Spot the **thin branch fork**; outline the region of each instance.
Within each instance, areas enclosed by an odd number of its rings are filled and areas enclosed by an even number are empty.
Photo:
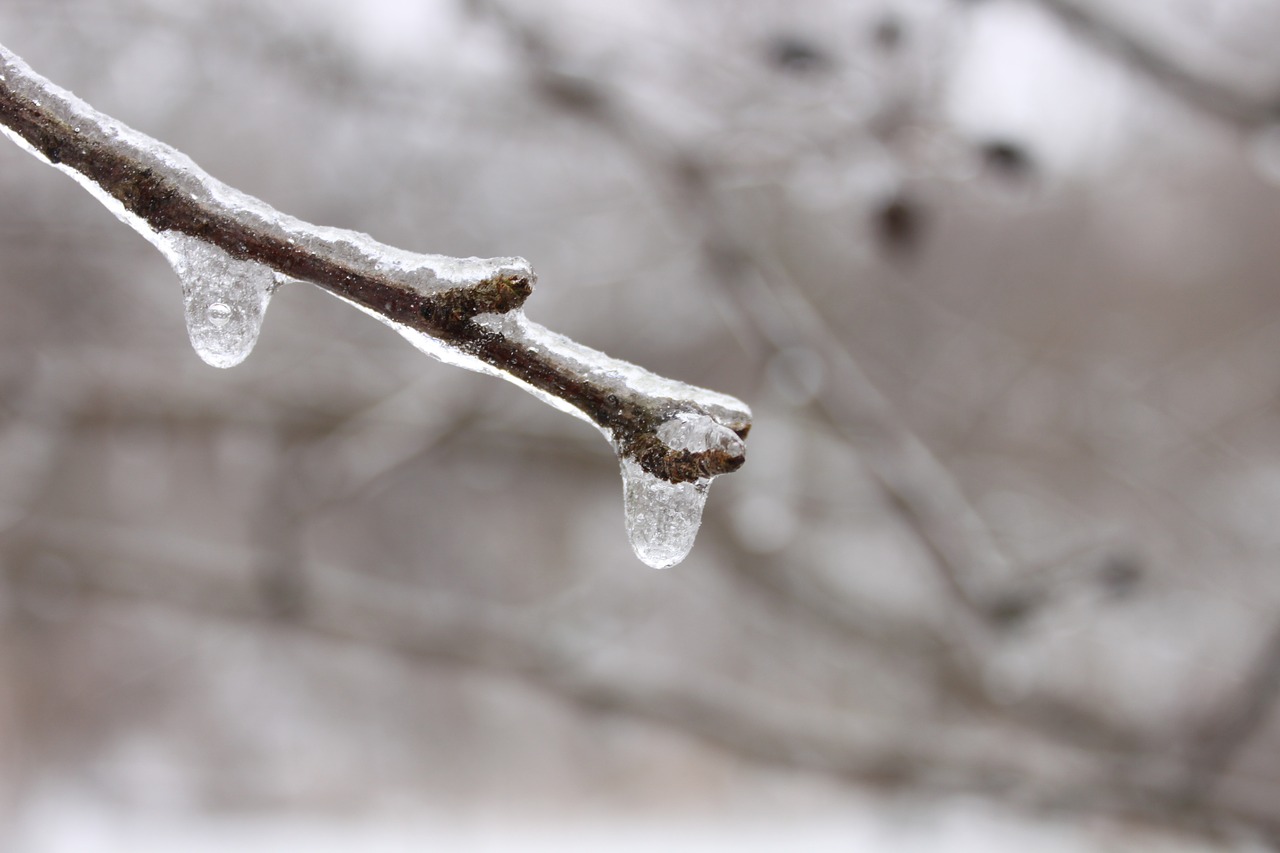
[[[235,260],[260,264],[275,272],[278,281],[297,280],[317,285],[401,330],[419,331],[461,357],[458,362],[517,383],[551,404],[594,423],[613,443],[620,457],[633,459],[647,474],[672,483],[692,482],[737,470],[745,460],[744,440],[751,426],[750,410],[737,399],[662,378],[577,344],[524,319],[520,310],[532,291],[535,275],[523,258],[463,259],[414,254],[377,243],[363,234],[312,225],[277,212],[264,203],[216,181],[184,155],[96,111],[32,71],[16,56],[0,45],[0,128],[29,151],[73,176],[122,218],[154,242],[156,235],[177,232],[218,248]],[[660,426],[679,417],[702,416],[734,433],[704,449],[675,446],[661,436]]]

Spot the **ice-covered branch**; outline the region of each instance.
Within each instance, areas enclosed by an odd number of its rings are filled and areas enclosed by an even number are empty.
[[[32,71],[22,60],[0,46],[0,130],[36,156],[69,174],[164,253],[182,280],[188,332],[199,355],[212,365],[229,368],[251,351],[272,293],[283,282],[302,281],[317,285],[390,325],[421,350],[445,362],[512,381],[552,405],[594,424],[615,447],[622,467],[629,535],[638,555],[652,566],[670,566],[686,556],[696,534],[710,479],[742,466],[751,411],[735,398],[669,380],[576,343],[526,319],[522,309],[536,277],[522,258],[478,259],[419,254],[380,244],[366,234],[304,223],[214,179],[183,154],[104,115]]]

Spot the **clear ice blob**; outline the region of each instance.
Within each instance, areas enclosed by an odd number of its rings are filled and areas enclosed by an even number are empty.
[[[240,363],[252,350],[258,338],[264,315],[275,285],[275,276],[272,270],[259,263],[235,259],[222,249],[203,240],[176,232],[164,232],[160,237],[167,257],[181,280],[187,330],[194,349],[205,362],[215,367],[228,368]]]
[[[633,459],[623,458],[621,464],[624,493],[624,509],[628,538],[635,554],[644,563],[655,569],[669,568],[681,562],[692,549],[701,521],[710,481],[704,480],[676,484],[660,479],[645,471]]]
[[[622,457],[620,461],[624,490],[624,511],[628,538],[637,557],[647,565],[659,569],[671,567],[682,561],[692,549],[700,524],[712,478],[701,478],[692,482],[672,483],[647,472],[633,459]],[[679,413],[660,425],[656,434],[670,449],[697,452],[718,449],[735,455],[743,452],[743,440],[732,430],[704,414]]]

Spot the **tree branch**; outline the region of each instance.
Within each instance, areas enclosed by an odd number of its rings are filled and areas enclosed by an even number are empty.
[[[71,175],[118,215],[164,251],[182,275],[184,252],[215,246],[225,275],[249,268],[274,278],[274,284],[297,280],[312,283],[378,317],[428,353],[447,362],[512,381],[552,405],[593,423],[611,441],[623,461],[631,460],[650,476],[671,483],[692,483],[736,470],[743,464],[751,411],[737,399],[663,378],[580,345],[525,319],[521,309],[536,279],[527,262],[519,258],[477,259],[415,254],[381,244],[364,234],[303,223],[215,180],[184,155],[100,113],[32,71],[25,63],[0,45],[0,125],[17,144]]]

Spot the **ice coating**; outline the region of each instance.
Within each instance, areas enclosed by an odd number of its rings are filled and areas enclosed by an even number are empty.
[[[586,346],[528,319],[522,310],[499,315],[493,314],[476,317],[477,324],[562,364],[571,365],[575,373],[590,376],[599,384],[615,390],[619,395],[637,393],[650,397],[692,402],[702,409],[715,415],[721,423],[731,428],[742,428],[750,423],[751,411],[745,403],[729,395],[657,375],[642,367]],[[554,407],[591,422],[585,414],[564,401],[529,386],[515,377],[502,373],[502,377],[519,385]],[[487,373],[499,374],[487,365],[482,368],[471,367]],[[602,430],[611,441],[616,437]]]
[[[68,91],[43,78],[18,57],[0,45],[0,79],[5,87],[39,106],[40,110],[71,126],[81,145],[93,144],[127,152],[131,162],[163,176],[196,205],[222,212],[252,226],[259,235],[342,261],[354,271],[384,276],[424,295],[486,279],[504,269],[528,269],[528,263],[520,258],[462,258],[415,252],[383,244],[363,232],[311,224],[275,210],[271,206],[212,177],[186,155],[98,111]],[[165,230],[158,230],[72,165],[72,152],[62,149],[54,160],[2,123],[0,131],[30,153],[74,178],[119,218],[167,254]]]
[[[675,450],[685,450],[696,452],[718,449],[734,454],[744,453],[743,441],[733,430],[705,414],[694,412],[680,412],[661,424],[657,430],[658,437],[669,447]]]
[[[258,263],[234,259],[225,251],[203,240],[175,232],[164,232],[161,236],[165,254],[181,280],[185,317],[189,338],[198,355],[207,363],[218,368],[232,367],[245,359],[257,341],[265,313],[275,285],[275,276],[272,270]]]

